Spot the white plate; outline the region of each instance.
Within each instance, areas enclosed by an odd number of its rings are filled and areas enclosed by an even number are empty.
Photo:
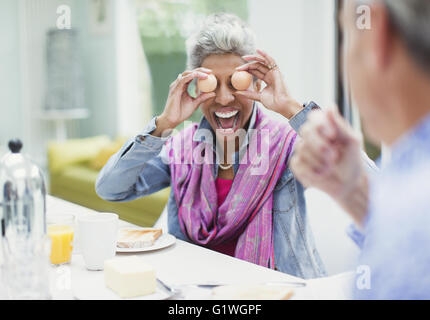
[[[121,248],[117,247],[116,252],[125,253],[141,252],[157,250],[162,249],[168,247],[172,245],[176,242],[176,237],[170,234],[164,233],[154,242],[153,246],[138,248]],[[137,229],[153,229],[151,228],[134,228]]]

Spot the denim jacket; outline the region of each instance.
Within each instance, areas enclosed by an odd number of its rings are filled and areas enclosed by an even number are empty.
[[[156,118],[154,117],[143,132],[130,140],[114,155],[110,159],[101,171],[96,182],[96,192],[102,198],[109,201],[128,201],[148,195],[170,186],[171,180],[168,163],[162,158],[166,156],[163,146],[167,138],[154,137],[149,134],[156,129]],[[282,174],[275,187],[273,197],[274,250],[275,260],[275,268],[279,271],[305,279],[325,276],[326,272],[321,259],[317,251],[307,217],[303,186],[295,178],[288,166]],[[181,240],[190,241],[183,233],[180,227],[178,217],[178,209],[172,187],[167,206],[168,210],[168,232]],[[290,120],[290,124],[296,132],[305,121],[307,113],[316,105],[309,105]],[[193,139],[199,139],[199,129],[205,129],[212,130],[208,121],[203,117]],[[249,128],[254,128],[257,104],[255,104],[250,121]],[[218,173],[218,166],[213,166],[215,177]],[[241,148],[247,148],[247,136]],[[239,164],[234,164],[234,172],[238,170]]]

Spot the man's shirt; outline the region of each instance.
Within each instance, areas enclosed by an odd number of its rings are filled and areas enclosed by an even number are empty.
[[[391,149],[392,157],[390,162],[370,184],[370,191],[369,214],[366,222],[360,262],[360,272],[357,276],[355,290],[355,297],[359,299],[430,299],[430,115],[418,125],[396,142]]]

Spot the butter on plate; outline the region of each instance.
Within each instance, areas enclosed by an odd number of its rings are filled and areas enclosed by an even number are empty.
[[[129,298],[151,294],[156,291],[156,277],[154,268],[150,264],[145,263],[143,259],[135,256],[128,257],[114,258],[105,261],[104,266],[104,277],[106,286],[111,289],[122,298]]]

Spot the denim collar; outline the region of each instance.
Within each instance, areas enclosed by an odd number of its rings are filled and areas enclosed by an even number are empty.
[[[201,142],[205,141],[205,131],[209,130],[215,137],[215,133],[208,120],[203,116],[199,124],[199,126],[193,136],[193,141],[196,142]],[[241,147],[245,147],[249,144],[250,136],[249,138],[250,132],[249,128],[250,129],[254,129],[256,120],[257,109],[258,107],[256,102],[254,102],[253,106],[253,110],[251,115],[249,124],[247,132],[242,145]],[[213,144],[213,141],[206,141],[206,143],[211,144]]]

